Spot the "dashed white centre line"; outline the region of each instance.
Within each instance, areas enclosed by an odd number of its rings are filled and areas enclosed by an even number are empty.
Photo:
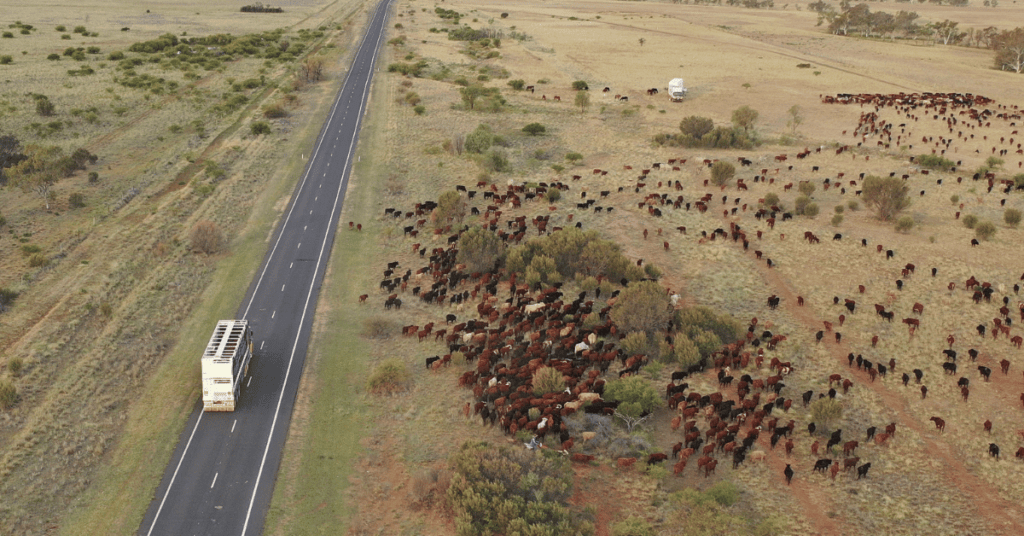
[[[317,201],[318,200],[318,196],[315,196],[314,201]]]
[[[290,263],[289,269],[291,269],[293,266],[294,262]]]
[[[219,475],[219,473],[215,473],[215,476],[212,483],[211,484],[210,488],[212,489],[214,486]]]
[[[233,422],[232,429],[231,427],[231,432],[232,434],[237,424],[237,420],[236,418]]]
[[[301,247],[301,243],[299,243],[298,242],[297,249]]]
[[[250,375],[246,385],[247,389],[248,388],[250,383],[251,383],[252,376]]]
[[[265,344],[265,340],[261,342],[260,350],[262,350]]]
[[[281,291],[283,292],[285,289],[285,285],[282,285],[282,287]]]
[[[304,231],[308,229],[306,228],[309,226],[304,226]]]
[[[273,313],[272,311],[272,317],[271,315],[272,320],[274,318],[276,314],[276,309]]]
[[[312,215],[313,211],[311,209],[310,211],[310,215]]]

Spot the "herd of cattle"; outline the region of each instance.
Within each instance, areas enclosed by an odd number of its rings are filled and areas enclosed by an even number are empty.
[[[620,291],[602,297],[600,289],[567,295],[561,285],[531,287],[501,268],[472,273],[457,262],[459,239],[466,227],[451,223],[435,230],[433,240],[447,245],[430,247],[418,242],[411,245],[411,256],[423,265],[404,269],[399,261],[389,262],[380,285],[386,308],[401,307],[401,295],[411,294],[426,304],[449,307],[445,320],[404,327],[403,334],[444,343],[448,352],[425,359],[428,369],[447,366],[460,356],[469,367],[457,381],[474,395],[462,410],[509,434],[527,430],[543,441],[556,443],[575,462],[590,462],[596,455],[580,452],[593,433],[572,438],[565,419],[578,411],[613,416],[619,403],[602,398],[607,373],[621,377],[639,373],[649,356],[625,352],[618,340],[623,334],[609,313]],[[665,389],[666,406],[675,414],[670,423],[680,440],[669,448],[647,455],[647,465],[671,461],[675,475],[683,474],[692,456],[706,477],[714,473],[720,457],[730,457],[734,469],[746,462],[764,462],[780,442],[787,459],[795,449],[797,420],[786,418],[795,402],[804,407],[821,398],[838,396],[834,385],[848,392],[856,382],[837,373],[828,376],[828,391],[808,390],[794,397],[784,381],[801,362],[780,362],[778,345],[787,339],[751,319],[745,333],[685,370],[675,371]],[[875,107],[875,113],[863,114],[855,132],[861,148],[870,136],[880,136],[879,145],[904,144],[907,127],[880,120],[876,112],[887,106],[916,121],[917,115],[943,117],[951,131],[961,127],[956,139],[969,139],[965,132],[995,120],[1017,121],[1021,113],[975,108],[994,104],[988,98],[967,94],[902,94],[825,96],[822,102]],[[526,216],[531,204],[543,204],[547,189],[574,190],[570,183],[539,183],[534,187],[477,183],[476,188],[458,187],[476,220],[511,247],[528,237],[555,234],[563,228],[549,222],[561,207],[545,206],[538,215]],[[672,175],[689,161],[704,171],[714,160],[691,156],[646,166],[640,175],[617,187],[620,195],[638,194],[636,218],[647,218],[655,228],[666,211],[695,209],[703,215],[715,201],[714,193],[684,200],[684,184]],[[686,227],[677,227],[679,237],[700,244],[729,239],[744,251],[793,215],[757,200],[735,197],[721,214],[724,220],[707,220],[710,229],[688,236]],[[834,481],[841,469],[865,478],[872,464],[857,456],[861,441],[884,447],[896,436],[896,422],[867,427],[861,432],[834,430],[822,448],[814,422],[806,423],[814,472],[828,473]],[[1024,304],[1013,304],[1002,284],[973,279],[948,285],[950,292],[962,286],[975,304],[996,302],[992,326],[977,325],[979,336],[1002,337],[1019,350],[1023,338],[1012,333],[1014,306],[1024,325]],[[437,204],[429,200],[406,211],[391,207],[384,212],[385,219],[415,221],[403,228],[410,241],[416,241]],[[898,373],[896,359],[876,364],[851,352],[847,357],[852,376],[871,381]],[[532,380],[539,367],[552,367],[565,378],[565,391],[534,395]],[[835,297],[832,304],[846,311],[814,334],[820,343],[829,332],[839,345],[843,335],[834,329],[857,311],[856,299]],[[601,190],[597,200],[582,187],[576,209],[605,215],[614,208],[595,205],[616,189]],[[950,377],[958,374],[956,338],[948,335],[943,368]],[[912,338],[926,318],[923,305],[916,302],[904,320]],[[839,173],[822,184],[858,196],[857,182]],[[897,293],[916,276],[913,263],[892,269]],[[924,398],[928,393],[924,371],[919,368],[900,373],[905,388],[913,377]],[[762,168],[750,181],[773,185],[781,171]],[[717,381],[718,391],[703,393],[683,382],[693,375],[706,384]],[[738,223],[749,207],[757,207],[750,231]],[[875,303],[875,313],[890,323],[897,312]],[[962,376],[956,381],[964,401],[968,400],[970,379]],[[895,258],[895,252],[877,244],[880,263]],[[557,220],[564,226],[583,226],[568,213]],[[638,459],[629,457],[616,460],[619,468],[630,468]],[[990,381],[991,368],[979,363],[978,370],[985,382]],[[794,476],[793,461],[779,476],[789,482]],[[753,255],[771,268],[774,262],[757,249]],[[769,310],[781,304],[778,295],[768,298]],[[661,333],[670,340],[675,334],[671,323]],[[810,230],[803,237],[811,244],[820,243]],[[972,347],[966,351],[974,363],[981,355]],[[1000,448],[992,442],[988,453],[998,458]],[[799,161],[822,150],[798,152]],[[1009,374],[1010,361],[999,362],[1003,374]],[[933,417],[940,433],[945,427],[944,419]],[[741,167],[753,165],[753,160],[739,156]],[[786,166],[787,155],[778,155],[774,162]],[[748,189],[742,179],[737,184],[739,193]],[[944,152],[949,140],[935,142]],[[607,170],[595,169],[595,175],[607,175]],[[798,296],[796,306],[804,306],[805,299]],[[836,153],[855,149],[844,145]]]

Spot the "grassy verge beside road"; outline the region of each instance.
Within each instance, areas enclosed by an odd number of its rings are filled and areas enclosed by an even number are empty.
[[[268,183],[254,205],[250,218],[241,234],[231,245],[231,254],[219,260],[216,275],[181,331],[185,335],[149,381],[144,401],[133,405],[129,411],[124,433],[109,455],[95,482],[80,498],[78,507],[61,528],[63,534],[84,535],[132,534],[137,529],[189,415],[199,397],[199,360],[211,327],[219,318],[232,318],[266,252],[269,239],[308,160],[309,148],[313,145],[344,78],[341,70],[334,82],[319,88],[311,120],[281,147],[281,154],[290,155]],[[343,47],[344,53],[333,53],[323,59],[328,62],[346,66],[352,47]]]

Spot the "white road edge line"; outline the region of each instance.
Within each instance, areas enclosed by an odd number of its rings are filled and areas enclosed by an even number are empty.
[[[175,470],[170,481],[166,492],[154,517],[153,522],[146,536],[151,536],[166,500],[172,487],[192,440],[205,412],[205,411],[199,413],[200,414],[186,444]]]
[[[279,398],[258,473],[254,484],[241,535],[245,536],[251,516],[252,510],[273,437],[287,385],[298,344],[301,337],[303,323],[309,307],[309,303],[316,284],[316,279],[330,232],[340,199],[341,193],[345,190],[347,182],[344,178],[349,166],[358,131],[362,122],[357,120],[341,175],[343,179],[339,184],[333,208],[329,219],[317,264],[314,271],[296,336],[293,346]],[[384,33],[383,25],[387,19],[387,11],[390,7],[390,0],[386,0],[377,6],[386,6],[382,20],[382,27],[377,39],[371,59],[371,65],[375,63],[380,47],[380,43]],[[364,108],[367,101],[366,95],[371,77],[367,75],[360,101],[360,109]]]

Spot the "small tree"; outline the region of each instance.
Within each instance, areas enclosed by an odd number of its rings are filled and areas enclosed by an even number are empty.
[[[643,281],[632,284],[621,292],[611,311],[612,318],[623,332],[643,331],[650,337],[656,332],[664,329],[672,314],[670,302],[662,285],[652,281]]]
[[[681,120],[679,128],[683,134],[690,135],[697,139],[714,130],[714,123],[712,119],[698,116],[690,116]]]
[[[884,221],[889,221],[904,209],[908,207],[911,202],[908,196],[909,187],[899,177],[885,177],[869,176],[864,179],[862,187],[862,196],[866,204],[875,209],[878,218]]]
[[[991,239],[996,234],[996,227],[991,221],[984,221],[977,224],[975,228],[975,233],[978,238],[986,241]]]
[[[458,223],[462,221],[465,215],[465,203],[460,194],[456,191],[447,191],[440,195],[437,206],[431,214],[431,220],[437,228],[443,227],[451,221]]]
[[[811,199],[805,195],[800,195],[794,202],[794,212],[799,215],[804,215],[806,207],[811,204]]]
[[[588,82],[581,80],[577,80],[572,83],[572,88],[577,91],[585,91],[589,89]]]
[[[806,205],[803,210],[803,215],[810,218],[814,218],[818,215],[820,210],[818,204],[811,202]]]
[[[1019,224],[1021,220],[1022,214],[1020,210],[1009,208],[1004,211],[1004,221],[1009,227],[1016,228]]]
[[[809,181],[801,181],[798,186],[798,191],[806,196],[810,196],[814,193],[816,189],[816,185]]]
[[[457,262],[465,264],[469,273],[484,272],[493,269],[504,250],[504,243],[493,231],[479,226],[473,226],[462,234],[459,240],[459,247],[457,257]]]
[[[834,226],[838,226],[843,222],[844,218],[845,217],[841,214],[834,214],[831,220],[831,224]]]
[[[745,105],[733,111],[732,116],[732,123],[738,128],[742,128],[746,132],[753,128],[759,116],[759,112]]]
[[[628,354],[632,355],[639,354],[648,354],[649,341],[646,334],[640,330],[629,334],[621,340],[620,345],[623,350]]]
[[[701,355],[698,347],[686,336],[682,334],[678,334],[675,339],[675,343],[672,357],[679,366],[685,368],[696,364],[701,360]]]
[[[961,220],[964,227],[970,229],[974,229],[978,222],[977,215],[969,214],[964,216]]]
[[[565,157],[567,161],[574,165],[582,161],[584,157],[581,153],[575,152],[568,152]]]
[[[711,182],[717,186],[724,186],[735,176],[735,168],[733,164],[720,160],[712,164],[711,173]]]
[[[191,247],[193,251],[200,251],[207,254],[214,254],[222,248],[224,240],[223,234],[217,225],[211,221],[204,220],[196,224],[191,233]]]
[[[585,91],[578,91],[575,97],[575,105],[581,107],[581,113],[585,113],[590,104],[590,96],[589,92]]]
[[[605,388],[605,398],[620,403],[614,414],[626,424],[628,432],[632,432],[633,428],[648,418],[653,410],[662,404],[662,398],[646,379],[637,376],[632,376],[608,383]]]
[[[532,385],[534,394],[540,396],[549,393],[556,393],[565,390],[565,379],[560,371],[552,367],[542,366],[535,371],[532,378]]]
[[[494,135],[489,127],[484,124],[480,124],[474,131],[465,137],[465,150],[471,153],[484,153],[493,145]]]
[[[532,136],[536,136],[542,134],[546,132],[546,127],[539,123],[531,123],[523,127],[522,131]]]
[[[642,37],[638,39],[639,44],[641,47],[645,44],[646,40],[646,39]]]
[[[821,425],[821,431],[828,431],[835,422],[842,418],[843,410],[841,403],[833,398],[825,397],[815,401],[810,404],[811,417],[813,422]]]
[[[764,195],[764,205],[768,207],[775,206],[780,206],[780,198],[775,192],[770,192]]]
[[[799,105],[793,105],[788,111],[789,118],[787,121],[787,126],[791,127],[791,132],[795,134],[799,126],[803,123],[804,119],[802,114],[802,110]]]
[[[524,79],[514,79],[516,80],[511,80],[506,83],[514,90],[523,90],[526,85]]]
[[[898,232],[905,233],[912,229],[915,223],[913,218],[910,216],[901,216],[897,221],[895,225],[895,230]]]
[[[474,84],[469,86],[460,88],[460,94],[463,102],[470,110],[474,109],[476,101],[485,93],[485,89],[482,85]]]

